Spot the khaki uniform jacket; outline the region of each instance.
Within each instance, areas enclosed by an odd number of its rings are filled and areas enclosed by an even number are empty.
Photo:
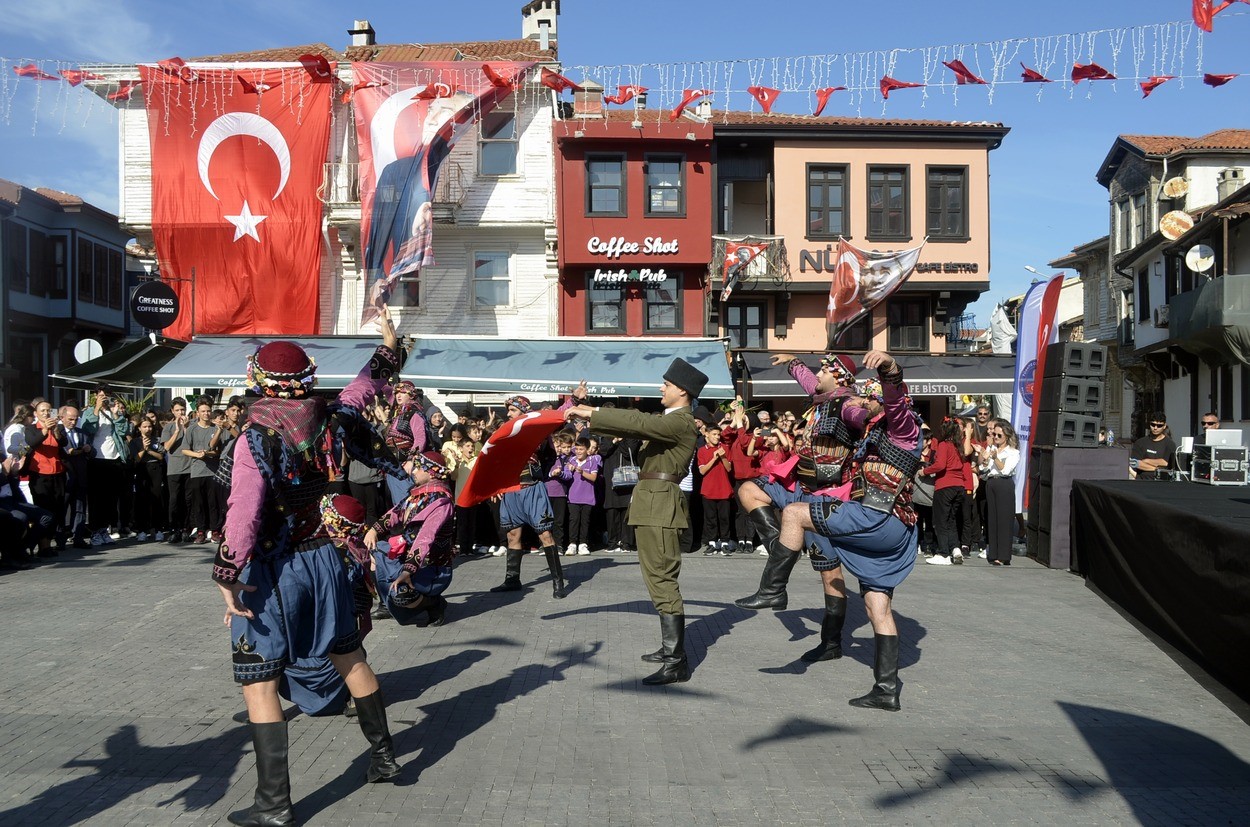
[[[637,456],[642,473],[668,473],[680,479],[687,475],[696,444],[695,424],[690,408],[686,407],[663,415],[651,415],[632,410],[600,409],[593,414],[590,427],[593,432],[613,437],[631,437],[647,440]],[[645,479],[639,481],[633,492],[628,517],[631,526],[653,526],[680,529],[688,527],[689,519],[686,500],[677,483]]]

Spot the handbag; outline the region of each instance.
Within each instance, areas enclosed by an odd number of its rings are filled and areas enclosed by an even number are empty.
[[[632,454],[632,450],[628,450],[628,463],[624,463],[619,466],[613,471],[611,480],[613,488],[632,488],[636,486],[639,480],[640,468],[636,465]]]

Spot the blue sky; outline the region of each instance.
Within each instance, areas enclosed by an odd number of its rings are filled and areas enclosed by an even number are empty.
[[[381,42],[437,42],[519,37],[521,0],[478,0],[458,5],[472,14],[422,14],[420,8],[446,8],[436,3],[359,2],[348,6],[327,0],[271,0],[265,3],[223,2],[212,6],[131,0],[103,4],[87,0],[58,0],[10,7],[0,20],[0,57],[8,61],[0,84],[0,178],[74,192],[107,209],[116,209],[118,179],[116,121],[111,109],[90,95],[57,83],[15,82],[10,66],[26,59],[118,63],[321,42],[342,49],[353,17],[370,19]],[[835,96],[825,114],[1003,122],[1013,131],[991,157],[991,291],[973,308],[984,322],[995,300],[1022,292],[1031,279],[1024,265],[1046,269],[1045,262],[1107,232],[1107,194],[1093,176],[1118,134],[1200,135],[1223,127],[1246,127],[1250,92],[1250,58],[1243,47],[1250,30],[1250,9],[1238,5],[1216,17],[1215,30],[1173,50],[1191,73],[1201,52],[1203,72],[1248,74],[1215,91],[1194,78],[1169,82],[1143,101],[1135,80],[1046,86],[1039,99],[1037,85],[1000,84],[990,104],[986,88],[930,89],[927,100],[918,89],[895,92],[883,111],[879,98],[854,106],[849,95]],[[658,64],[900,50],[1050,36],[1188,20],[1191,0],[1090,3],[1086,0],[1022,3],[901,0],[889,5],[802,0],[774,3],[771,16],[757,2],[636,0],[624,6],[589,0],[564,0],[559,25],[560,57],[565,66]],[[923,75],[923,54],[900,53],[895,77],[914,80]],[[1114,38],[1107,34],[1087,45],[1094,60],[1111,69]],[[736,65],[732,88],[744,89],[752,72],[770,74],[772,63]],[[810,112],[810,95],[794,93],[781,97],[777,111]],[[1116,69],[1121,77],[1134,73],[1131,41],[1124,40]],[[1061,77],[1069,67],[1065,54],[1054,54],[1049,77]],[[1019,59],[1035,64],[1034,44],[1027,44]],[[1153,63],[1153,45],[1144,56],[1142,75]],[[677,70],[670,78],[678,85],[688,76]],[[733,107],[746,108],[750,101],[739,95]],[[1041,41],[1043,54],[1061,40]],[[1015,62],[1004,78],[1019,78]],[[939,63],[935,79],[948,79]]]

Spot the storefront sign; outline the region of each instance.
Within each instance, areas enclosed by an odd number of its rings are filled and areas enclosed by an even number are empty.
[[[593,273],[592,282],[597,285],[627,283],[631,282],[652,283],[661,283],[671,278],[663,268],[656,270],[648,268],[628,270],[623,269],[615,270],[603,270],[597,268]]]
[[[937,262],[923,263],[917,263],[916,270],[917,273],[967,273],[974,274],[979,272],[979,265],[976,263],[962,262]]]
[[[829,244],[825,249],[807,250],[799,250],[800,272],[834,273],[837,263],[837,245]],[[916,265],[915,272],[920,273],[974,274],[979,272],[979,264],[974,262],[921,262]]]
[[[177,295],[168,285],[160,281],[147,281],[142,283],[135,289],[131,299],[131,311],[135,321],[142,327],[149,330],[163,330],[173,324],[179,313],[179,303]]]
[[[538,393],[571,394],[577,387],[576,383],[524,383],[519,386],[522,391],[528,393]],[[618,396],[616,386],[598,385],[587,385],[587,392],[593,396]]]
[[[907,381],[907,388],[910,396],[953,396],[958,395],[957,385],[953,383],[933,382],[925,381],[917,382]]]
[[[673,255],[679,253],[679,243],[677,239],[666,241],[661,237],[647,237],[641,243],[626,240],[624,236],[615,236],[605,241],[596,236],[589,239],[586,246],[589,253],[596,255],[603,255],[610,259],[615,259],[625,255]]]

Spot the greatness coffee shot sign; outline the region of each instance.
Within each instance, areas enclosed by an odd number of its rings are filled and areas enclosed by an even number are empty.
[[[177,295],[166,283],[158,281],[148,281],[140,284],[133,293],[131,301],[131,311],[135,321],[145,329],[154,330],[162,330],[173,324],[179,313],[179,303]]]

